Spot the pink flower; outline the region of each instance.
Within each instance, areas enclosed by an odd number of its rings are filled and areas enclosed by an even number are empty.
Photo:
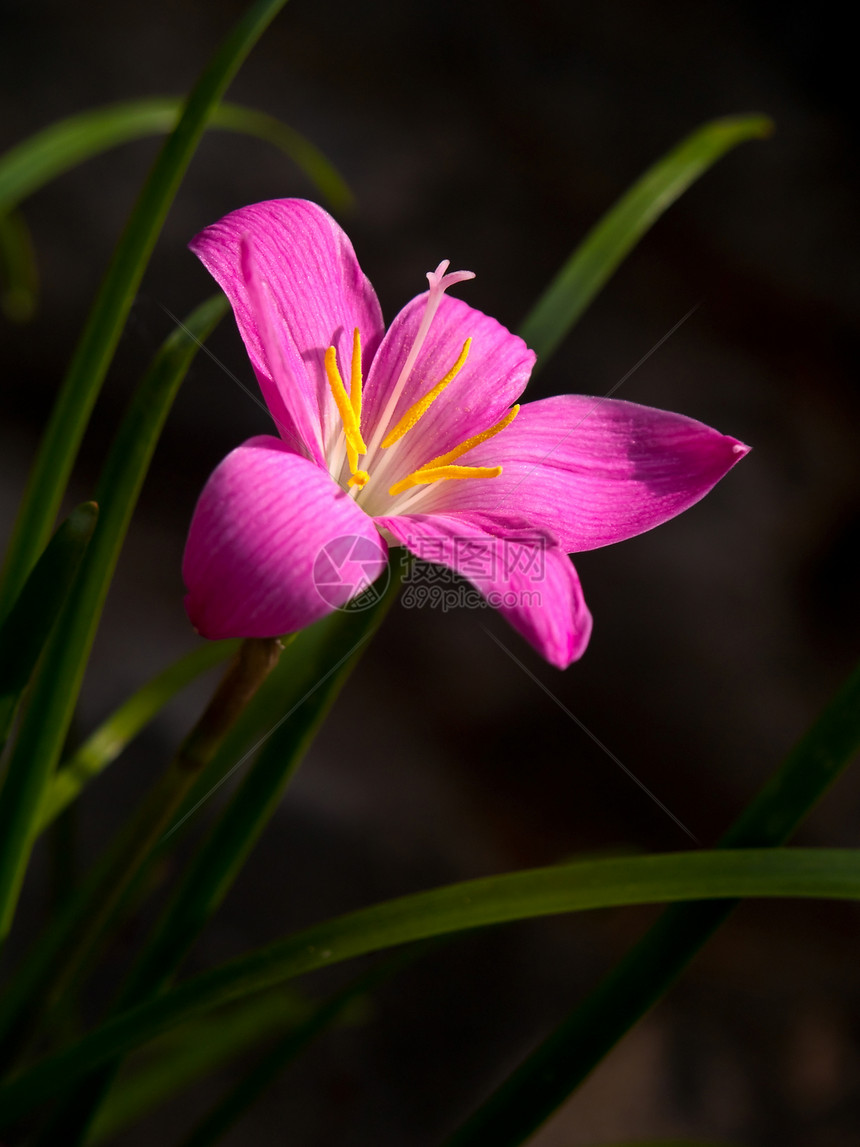
[[[350,599],[356,584],[320,588],[320,566],[346,538],[370,581],[385,569],[390,543],[459,570],[551,664],[564,668],[584,652],[592,622],[569,553],[607,545],[651,529],[696,503],[749,449],[690,418],[626,402],[569,395],[513,406],[526,384],[536,357],[521,340],[494,320],[445,292],[472,273],[447,274],[447,261],[428,275],[429,291],[411,300],[386,331],[377,299],[344,232],[322,208],[303,200],[279,200],[238,209],[201,233],[190,245],[229,297],[260,386],[280,436],[257,436],[230,452],[208,480],[193,515],[183,563],[188,617],[205,638],[270,637],[301,629]]]

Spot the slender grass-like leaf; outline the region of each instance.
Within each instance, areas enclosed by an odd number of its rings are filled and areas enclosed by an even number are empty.
[[[202,305],[187,319],[186,328],[174,331],[165,343],[132,400],[106,462],[96,495],[100,510],[99,523],[79,569],[76,581],[47,645],[23,718],[8,770],[26,772],[29,780],[16,801],[4,806],[6,831],[0,838],[0,939],[8,932],[32,844],[47,783],[60,756],[107,591],[140,490],[165,419],[197,348],[226,311],[226,300],[219,294]]]
[[[175,98],[152,98],[122,102],[89,110],[53,123],[0,156],[0,215],[4,214],[51,181],[91,158],[119,145],[142,138],[166,134],[175,129],[185,101]],[[352,196],[344,180],[319,149],[299,133],[271,115],[233,103],[223,103],[214,108],[207,127],[250,135],[278,147],[298,166],[336,210],[351,207]]]
[[[303,1024],[280,1041],[257,1062],[223,1097],[182,1142],[180,1147],[211,1147],[221,1141],[228,1130],[238,1122],[292,1061],[314,1040],[345,1014],[351,1006],[414,959],[426,946],[414,945],[377,966],[316,1007]]]
[[[672,203],[719,159],[738,144],[747,140],[766,137],[772,130],[772,122],[764,116],[752,115],[715,120],[698,129],[650,168],[589,232],[550,284],[523,322],[518,333],[538,355],[538,366],[554,350],[628,253]]]
[[[582,862],[467,882],[391,901],[326,922],[188,980],[163,994],[105,1022],[72,1046],[20,1072],[0,1087],[0,1128],[5,1128],[54,1096],[65,1092],[98,1066],[150,1040],[173,1025],[316,970],[359,956],[418,940],[523,919],[582,910],[677,901],[747,897],[785,897],[860,899],[860,850],[748,849],[692,852]]]
[[[94,731],[52,777],[45,793],[38,819],[37,831],[41,832],[79,795],[83,788],[117,758],[131,742],[181,690],[200,676],[233,655],[240,645],[238,640],[203,643],[168,667],[132,695]]]
[[[703,945],[732,912],[736,901],[727,898],[721,902],[680,904],[670,908],[593,991],[531,1055],[449,1141],[448,1147],[481,1147],[490,1141],[496,1147],[514,1147],[524,1142],[578,1086],[631,1027],[661,998]],[[860,669],[859,665],[767,784],[720,841],[720,849],[768,848],[783,844],[860,751]],[[694,891],[688,900],[703,901],[702,893]],[[775,850],[762,856],[793,855]],[[843,863],[834,856],[834,865]]]
[[[7,611],[49,537],[84,432],[151,253],[176,192],[210,118],[242,62],[286,0],[257,0],[233,29],[203,73],[189,97],[179,122],[167,139],[144,186],[103,281],[44,434],[12,536],[0,585],[0,618]]]
[[[191,862],[160,924],[154,929],[121,997],[126,1005],[161,986],[178,965],[235,880],[250,851],[274,811],[305,752],[345,682],[399,592],[400,580],[394,577],[373,608],[358,612],[335,613],[322,620],[311,648],[314,657],[304,656],[305,645],[299,636],[292,649],[289,690],[281,703],[289,702],[236,793]]]
[[[324,658],[341,615],[335,613],[284,642],[291,647],[254,696],[225,737],[215,755],[175,814],[169,835],[156,847],[155,856],[164,855],[181,837],[181,831],[197,817],[218,807],[217,795],[224,784],[234,777],[240,777],[266,739],[325,673]],[[56,973],[56,963],[69,948],[78,918],[88,913],[90,898],[99,882],[95,880],[81,889],[64,911],[53,918],[19,967],[0,1001],[0,1063],[8,1061],[26,1033],[31,1030],[51,993],[50,984]],[[204,650],[215,650],[217,643],[206,643]],[[324,666],[314,675],[314,667]]]
[[[400,580],[395,577],[373,607],[361,612],[337,612],[323,619],[306,634],[299,634],[290,648],[290,675],[280,680],[282,691],[278,720],[265,733],[265,745],[207,839],[194,856],[163,917],[150,936],[123,989],[116,1010],[126,1008],[156,991],[172,974],[238,874],[250,850],[272,813],[317,729],[399,590]],[[52,1118],[52,1125],[62,1130],[65,1145],[76,1143],[69,1130],[82,1134],[103,1099],[120,1064],[109,1064],[73,1092],[69,1103]]]
[[[295,1057],[299,1055],[315,1038],[330,1027],[333,1023],[355,999],[356,993],[353,988],[322,1004],[305,1023],[283,1040],[231,1089],[216,1106],[181,1143],[181,1147],[209,1147],[220,1142],[227,1131],[238,1121]]]
[[[318,1008],[308,1000],[282,988],[245,1001],[177,1028],[146,1047],[114,1086],[86,1142],[94,1144],[107,1140],[219,1067],[274,1037],[283,1038],[283,1033],[297,1031],[316,1015]]]
[[[282,650],[277,639],[248,639],[242,642],[208,705],[125,825],[121,828],[83,882],[56,915],[56,919],[24,961],[9,988],[0,999],[0,1064],[13,1064],[39,1033],[38,1019],[52,1007],[62,1015],[66,996],[90,965],[121,905],[142,877],[158,843],[194,780],[210,761],[224,733],[275,664]],[[71,1147],[74,1138],[66,1126],[66,1147]]]
[[[0,310],[9,321],[20,323],[28,321],[35,313],[38,289],[38,272],[31,235],[23,215],[17,211],[4,213],[0,209]]]
[[[29,681],[43,647],[68,595],[84,553],[96,526],[99,511],[95,502],[87,502],[76,508],[59,528],[33,570],[12,610],[0,627],[0,750],[4,746],[21,695]],[[19,800],[24,799],[17,791],[19,785],[29,785],[31,778],[10,772],[0,805],[0,837],[9,830],[8,818]]]

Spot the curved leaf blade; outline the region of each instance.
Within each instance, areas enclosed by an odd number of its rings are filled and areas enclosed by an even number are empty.
[[[414,960],[417,954],[426,950],[426,946],[418,945],[397,953],[372,969],[318,1005],[299,1028],[280,1041],[257,1062],[222,1098],[181,1143],[179,1147],[212,1147],[221,1142],[228,1131],[241,1120],[284,1070],[308,1045],[337,1021],[348,1019],[348,1009],[382,983]]]
[[[87,1142],[98,1143],[107,1140],[203,1077],[272,1037],[284,1038],[284,1032],[292,1032],[304,1025],[317,1013],[315,1007],[304,998],[280,988],[176,1029],[142,1050],[139,1060],[117,1082],[99,1113]]]
[[[227,310],[227,300],[219,294],[198,307],[183,327],[170,334],[134,396],[111,449],[97,489],[100,520],[38,670],[9,767],[27,773],[26,799],[9,811],[6,835],[0,836],[0,940],[8,932],[33,843],[45,789],[62,750],[109,585],[137,499],[165,419],[199,345]]]
[[[165,97],[121,102],[85,111],[54,123],[13,147],[0,157],[0,214],[6,213],[49,182],[98,154],[125,143],[174,131],[185,104],[182,99]],[[253,136],[278,148],[296,164],[336,209],[345,209],[352,205],[352,195],[342,177],[320,150],[301,134],[271,115],[233,103],[223,103],[216,107],[207,126]]]
[[[187,867],[160,921],[154,928],[124,987],[121,1006],[126,1006],[159,989],[174,972],[238,876],[252,848],[280,801],[284,792],[331,707],[398,594],[401,580],[395,576],[372,608],[359,612],[335,612],[294,639],[287,673],[280,676],[281,699],[278,722],[268,730],[260,752],[233,797]]]
[[[719,159],[742,141],[769,136],[774,127],[767,117],[754,115],[717,119],[699,128],[651,167],[589,232],[558,273],[523,322],[518,333],[538,355],[538,364],[551,354],[628,253],[672,203]]]
[[[761,849],[696,852],[588,861],[472,881],[390,901],[324,923],[209,972],[197,976],[155,998],[105,1022],[74,1045],[21,1072],[0,1088],[0,1127],[5,1128],[50,1097],[58,1095],[105,1062],[157,1036],[172,1025],[318,969],[362,955],[418,940],[521,919],[574,911],[639,904],[746,897],[787,897],[860,899],[860,850]]]
[[[32,318],[36,308],[38,289],[38,273],[32,239],[24,217],[19,211],[4,213],[0,209],[0,310],[10,322],[23,323]]]
[[[292,639],[288,673],[279,675],[280,696],[277,721],[268,727],[255,749],[262,749],[238,789],[184,873],[171,900],[131,970],[114,1010],[118,1012],[155,994],[171,976],[237,876],[252,846],[277,806],[281,796],[325,716],[400,589],[400,578],[395,578],[370,609],[358,612],[335,612]],[[109,1064],[77,1090],[70,1109],[61,1110],[54,1118],[60,1128],[87,1122],[86,1110],[96,1110],[119,1064]],[[197,799],[208,800],[216,769],[207,769],[200,778],[211,786]],[[190,810],[178,818],[174,827],[178,829],[197,806],[192,804]],[[245,758],[241,758],[220,774],[226,779]],[[210,762],[220,773],[222,762]]]
[[[59,528],[34,568],[12,610],[0,627],[0,750],[4,745],[20,696],[29,681],[45,643],[67,598],[87,546],[91,539],[99,516],[96,502],[87,502],[76,508]],[[10,797],[15,781],[8,782],[9,786],[2,789],[5,795],[0,808],[0,837],[6,830],[6,822],[15,799]]]
[[[160,151],[112,258],[45,431],[17,519],[0,581],[0,617],[15,598],[48,538],[93,407],[104,380],[146,266],[169,209],[208,122],[240,65],[287,0],[258,0],[236,24],[202,74],[185,105],[182,116]]]
[[[78,797],[83,789],[122,753],[127,746],[181,690],[204,673],[220,664],[235,653],[240,644],[236,641],[207,642],[197,647],[164,670],[133,694],[91,734],[68,760],[64,762],[50,781],[44,796],[38,819],[37,832],[41,832],[71,803]]]
[[[448,1141],[448,1147],[480,1147],[489,1140],[500,1147],[517,1147],[531,1135],[587,1076],[633,1025],[663,996],[700,949],[737,906],[735,900],[674,904],[591,992]],[[860,751],[860,669],[859,665],[771,778],[718,844],[720,849],[766,848],[783,844]]]

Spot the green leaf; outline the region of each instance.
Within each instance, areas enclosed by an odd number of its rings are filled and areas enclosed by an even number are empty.
[[[9,321],[20,323],[28,321],[35,312],[38,287],[38,273],[32,241],[26,222],[21,213],[16,211],[5,214],[0,211],[0,309]]]
[[[354,205],[354,197],[346,182],[333,165],[318,148],[305,137],[276,118],[258,110],[230,104],[221,104],[216,109],[210,126],[255,136],[262,141],[270,143],[284,152],[317,188],[334,211],[349,211]]]
[[[522,324],[519,334],[538,355],[538,364],[554,350],[625,257],[652,225],[684,191],[726,153],[743,141],[766,137],[774,128],[767,117],[755,115],[715,120],[698,129],[650,168],[589,232],[550,284]]]
[[[87,502],[76,508],[59,528],[33,570],[12,610],[0,628],[0,750],[4,745],[21,695],[30,679],[42,649],[68,595],[84,553],[96,526],[99,511],[95,502]],[[30,777],[9,772],[0,805],[0,836],[9,831],[8,820],[20,796],[19,786],[29,784]]]
[[[320,968],[408,942],[526,918],[591,909],[689,900],[746,897],[790,897],[860,899],[860,850],[761,850],[690,852],[581,862],[467,882],[397,899],[326,922],[191,979],[153,999],[111,1019],[68,1048],[19,1073],[0,1088],[0,1127],[5,1128],[36,1106],[65,1091],[98,1066],[146,1042],[173,1025]]]
[[[205,642],[178,660],[146,684],[129,698],[91,734],[50,780],[40,809],[37,831],[41,831],[80,794],[81,790],[119,756],[126,747],[175,695],[200,676],[233,655],[239,647],[239,640],[217,642]]]
[[[87,160],[114,147],[141,138],[166,134],[175,128],[183,107],[183,100],[175,98],[156,98],[133,101],[126,101],[94,109],[63,119],[45,128],[0,156],[0,309],[13,322],[29,321],[35,311],[38,287],[38,272],[32,242],[23,215],[12,209],[43,186]],[[218,104],[207,126],[251,136],[277,147],[301,170],[335,211],[348,211],[353,205],[353,196],[339,172],[312,142],[276,118],[261,111],[229,103]]]
[[[161,772],[131,817],[92,868],[87,877],[58,912],[0,1000],[0,1063],[12,1063],[39,1032],[38,1018],[52,1007],[63,1015],[65,999],[76,982],[94,963],[94,956],[125,898],[134,890],[178,808],[199,772],[209,763],[224,733],[280,657],[281,645],[277,639],[247,639],[242,642],[207,707],[173,755],[167,769]],[[65,1141],[71,1146],[71,1132]]]
[[[318,1011],[311,1003],[280,986],[276,991],[264,994],[183,1025],[145,1047],[116,1083],[94,1125],[88,1142],[96,1143],[106,1140],[219,1067],[274,1036],[299,1029]]]
[[[361,612],[334,612],[297,637],[292,647],[287,674],[280,675],[280,710],[277,723],[269,729],[261,752],[207,838],[190,863],[160,923],[154,928],[122,994],[124,1006],[161,986],[173,972],[236,879],[250,851],[280,801],[284,791],[337,696],[400,590],[400,579],[393,576],[387,590],[372,607]]]
[[[335,612],[295,638],[290,649],[287,673],[278,674],[279,697],[278,716],[264,731],[261,752],[203,845],[198,849],[158,925],[154,928],[123,989],[116,1010],[121,1010],[155,992],[171,975],[232,884],[253,845],[275,808],[323,719],[399,590],[400,580],[396,577],[372,607],[362,611]],[[54,1120],[63,1129],[87,1122],[87,1112],[96,1110],[117,1068],[117,1063],[109,1065],[75,1092],[70,1109],[61,1111]],[[242,762],[241,756],[227,767],[223,759],[202,775],[211,787],[202,794],[201,800]],[[176,821],[177,829],[195,809],[194,805]]]
[[[17,519],[0,584],[0,617],[8,609],[49,537],[79,446],[145,269],[167,213],[204,130],[238,68],[286,0],[257,0],[233,29],[199,79],[184,108],[180,121],[167,139],[146,182],[116,250],[93,307],[44,434]]]
[[[340,1018],[347,1018],[345,1014],[349,1008],[425,950],[425,945],[412,945],[408,949],[381,963],[318,1006],[298,1028],[280,1041],[255,1064],[223,1097],[182,1142],[181,1147],[209,1147],[222,1141],[226,1132],[238,1122],[292,1061],[316,1038]]]
[[[5,833],[0,837],[0,939],[8,933],[36,830],[46,786],[61,753],[110,581],[138,496],[165,419],[198,346],[225,313],[227,302],[220,294],[200,306],[188,319],[185,328],[174,331],[164,344],[134,396],[108,456],[95,496],[100,508],[99,522],[64,608],[48,642],[21,723],[9,770],[29,777],[16,802],[4,808]]]
[[[175,98],[151,98],[108,105],[68,117],[45,128],[0,156],[0,217],[48,183],[87,160],[114,147],[138,139],[174,131],[185,101]],[[225,102],[215,107],[207,126],[250,135],[278,147],[303,171],[335,209],[348,209],[352,203],[351,193],[336,169],[310,141],[274,117],[260,111]]]
[[[490,1141],[497,1147],[514,1147],[524,1142],[575,1089],[633,1025],[661,998],[704,944],[736,907],[734,900],[711,903],[691,903],[672,906],[595,989],[529,1057],[449,1141],[449,1147],[480,1147]],[[860,751],[860,669],[859,665],[767,784],[720,841],[720,849],[766,848],[784,843]],[[761,856],[795,856],[799,853],[772,851]],[[703,900],[700,893],[688,899]]]

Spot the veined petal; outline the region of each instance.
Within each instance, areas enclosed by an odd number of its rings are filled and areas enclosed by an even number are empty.
[[[416,556],[451,568],[468,580],[549,663],[563,669],[584,653],[593,625],[573,563],[550,535],[512,517],[491,518],[481,514],[405,515],[375,519]]]
[[[294,352],[287,341],[283,326],[275,309],[269,284],[259,273],[253,242],[247,234],[240,239],[240,268],[251,311],[256,321],[262,352],[272,379],[255,364],[255,373],[281,438],[296,452],[310,457],[325,468],[323,434],[319,411],[307,373],[294,362]]]
[[[666,521],[700,500],[750,449],[698,421],[676,414],[624,401],[572,395],[551,398],[524,405],[515,421],[501,435],[463,455],[463,464],[474,466],[502,464],[503,474],[492,481],[440,483],[428,493],[421,507],[424,512],[476,511],[520,515],[537,527],[552,530],[563,550],[577,553],[633,537]]]
[[[361,332],[364,365],[366,371],[383,335],[383,320],[375,292],[361,270],[348,237],[328,213],[313,203],[295,198],[258,203],[234,211],[199,234],[190,245],[230,299],[240,331],[276,422],[280,406],[292,407],[288,393],[278,403],[277,392],[294,387],[313,396],[324,444],[340,426],[325,375],[324,356],[328,346],[335,346],[340,364],[348,378],[355,327]],[[241,248],[243,236],[248,236],[258,272],[271,299],[275,329],[282,331],[284,378],[271,360],[242,268]]]
[[[185,605],[194,627],[206,638],[279,636],[301,629],[347,601],[383,572],[387,559],[387,548],[370,519],[327,473],[274,437],[259,436],[234,449],[216,468],[203,490],[193,516],[183,561],[183,577],[188,590]]]
[[[364,392],[364,425],[377,440],[451,371],[461,354],[467,339],[472,339],[467,359],[452,382],[397,444],[389,449],[398,451],[389,473],[401,478],[433,458],[446,453],[467,438],[495,423],[523,391],[536,358],[523,341],[494,319],[473,308],[461,300],[447,295],[442,298],[423,346],[387,426],[378,424],[416,336],[428,297],[426,293],[412,300],[393,320],[374,359]]]

